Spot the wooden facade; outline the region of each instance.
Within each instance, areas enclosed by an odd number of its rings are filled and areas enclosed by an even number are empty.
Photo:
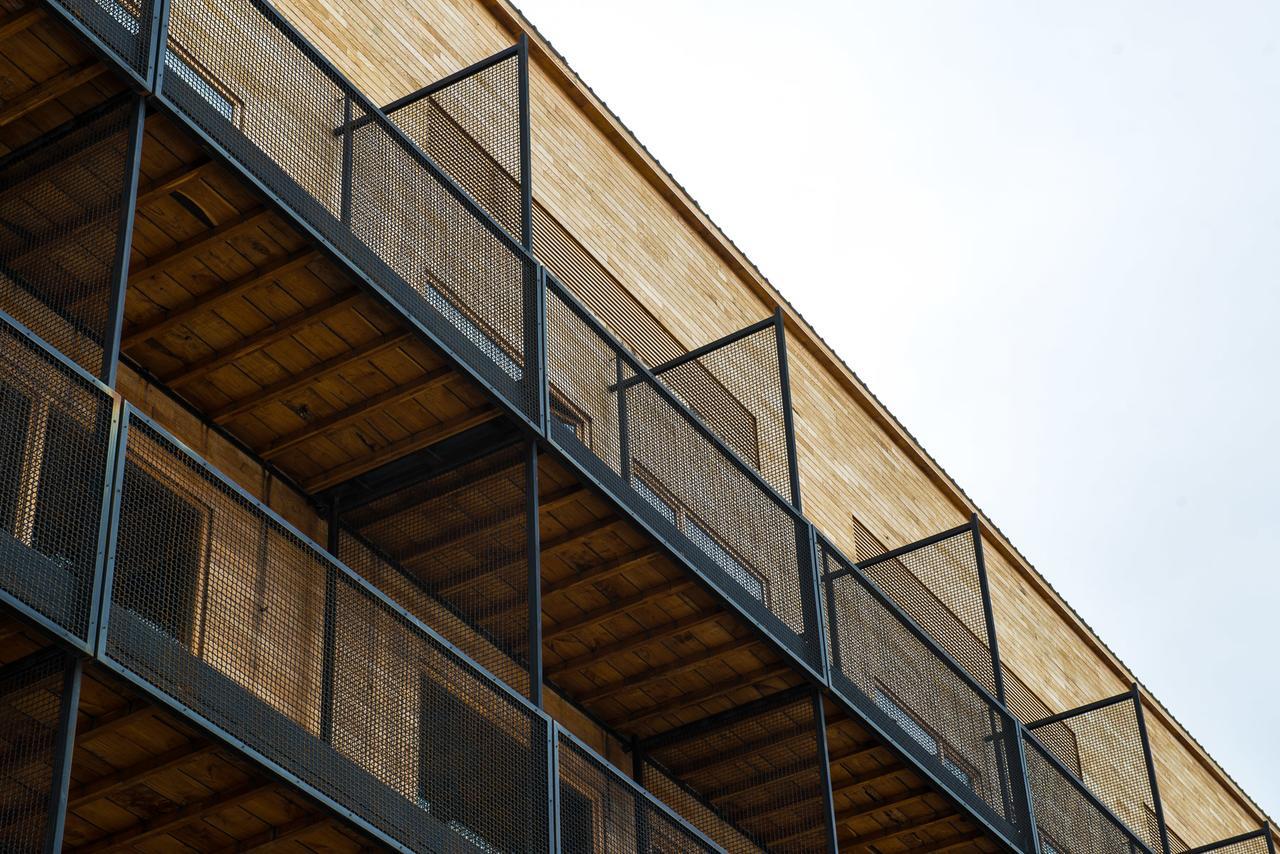
[[[639,746],[777,697],[802,696],[808,681],[785,650],[693,577],[679,558],[550,448],[536,451],[536,518],[521,515],[520,496],[535,476],[518,456],[526,435],[486,389],[345,267],[331,250],[174,116],[154,107],[145,115],[115,384],[119,396],[304,536],[323,545],[403,609],[523,694],[530,694],[527,566],[495,557],[495,544],[537,532],[544,708],[564,727],[727,848],[756,848],[684,789],[715,792],[711,806],[751,805],[743,826],[779,850],[820,850],[823,818],[799,828],[789,820],[821,799],[790,800],[804,756],[819,754],[811,707],[786,705],[731,733],[738,751],[690,766],[676,783],[635,763]],[[861,529],[891,547],[958,525],[976,508],[515,10],[503,0],[287,0],[281,12],[375,103],[388,103],[529,35],[534,220],[548,263],[588,283],[578,295],[631,348],[656,363],[783,310],[804,513],[831,543],[856,556]],[[91,664],[83,677],[65,841],[74,850],[361,850],[381,843],[285,779],[264,770],[111,673]],[[249,522],[208,512],[194,584],[207,592],[182,623],[194,657],[312,735],[343,731],[323,711],[325,597],[301,568],[296,586],[238,600],[229,592],[252,586],[241,549],[249,541],[265,555],[258,584],[274,591],[268,571],[307,562],[265,535],[245,540]],[[995,851],[997,841],[869,727],[828,698],[821,702],[832,809],[841,851]],[[1126,690],[1134,677],[985,517],[981,529],[1003,664],[1048,710],[1063,710]],[[126,97],[130,87],[44,4],[0,2],[0,145],[14,153],[69,121]],[[1154,699],[1146,695],[1151,742],[1170,830],[1191,847],[1233,835],[1265,821],[1263,813]],[[514,450],[513,460],[455,485],[395,494],[389,505],[337,512],[390,465],[447,453],[477,435]],[[52,311],[6,278],[3,309],[95,373],[88,321],[104,293],[78,296],[74,312]],[[105,214],[79,208],[62,175],[82,166],[81,182],[111,183],[93,153],[123,147],[124,136],[86,148],[43,180],[63,192],[21,196],[52,231],[74,222],[72,243]],[[428,744],[418,737],[393,759],[380,759],[373,735],[350,730],[368,772],[398,791],[412,792]],[[267,599],[306,640],[265,660],[257,656]],[[5,611],[3,666],[51,643],[46,635]],[[299,155],[298,181],[324,185],[321,164],[341,156],[341,142],[318,138]],[[287,110],[241,117],[249,132],[274,138],[291,120]],[[148,474],[200,505],[201,476],[165,474],[158,465]],[[245,81],[210,72],[233,112]],[[383,672],[389,693],[417,691],[417,686]],[[388,196],[374,210],[393,221],[402,214]]]

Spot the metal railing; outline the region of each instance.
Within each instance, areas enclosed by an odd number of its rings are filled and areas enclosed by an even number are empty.
[[[1043,800],[1024,753],[1044,759],[1042,747],[986,688],[975,681],[860,570],[817,534],[803,516],[639,361],[499,223],[339,72],[265,0],[46,0],[53,8],[310,232],[356,275],[665,544],[809,673],[1013,848],[1034,852]],[[93,539],[94,566],[73,572],[78,598],[73,617],[59,617],[56,590],[17,591],[33,573],[0,578],[0,596],[84,647],[93,645],[98,575],[109,589],[97,650],[130,678],[194,715],[398,847],[434,839],[512,837],[515,848],[541,849],[542,831],[502,816],[537,788],[554,805],[555,727],[538,711],[147,421],[131,412],[133,438],[111,444],[113,396],[88,381],[100,396],[76,469],[104,472],[98,487],[114,483],[121,512],[114,517],[113,564],[98,561],[108,517],[87,490],[48,506],[75,506],[81,539],[53,557],[74,566]],[[423,722],[403,710],[429,708],[499,762],[512,762],[512,744],[527,751],[522,767],[541,781],[518,793],[510,773],[482,784],[465,780],[494,770],[422,737]],[[154,580],[166,594],[144,597],[128,573],[147,580],[148,554],[171,554],[191,570]],[[346,662],[337,647],[335,612],[350,607],[365,657]],[[380,684],[395,701],[375,709],[341,693],[345,686]],[[246,609],[237,625],[224,621],[223,649],[212,643],[211,618],[234,601]],[[403,676],[431,660],[433,678],[395,682],[372,663],[384,653]],[[224,555],[201,533],[214,517],[236,520]],[[1087,850],[1094,833],[1089,822],[1044,833],[1083,833],[1082,840],[1057,839],[1068,850]],[[451,789],[408,758],[437,751]],[[404,739],[403,751],[367,750],[376,732]],[[1133,844],[1134,835],[1103,806],[1103,820]],[[284,666],[302,655],[320,662],[318,673]],[[1068,773],[1068,787],[1097,808],[1102,804]],[[162,489],[157,471],[177,477],[183,489]],[[556,833],[555,814],[543,810],[547,841]],[[472,797],[495,813],[485,818],[466,804]],[[183,529],[184,538],[161,538],[165,524]],[[62,364],[73,385],[88,380]]]

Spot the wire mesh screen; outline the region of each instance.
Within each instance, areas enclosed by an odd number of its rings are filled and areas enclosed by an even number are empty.
[[[1003,831],[1015,844],[1029,839],[1028,812],[1013,770],[1018,767],[1013,721],[996,703],[948,663],[934,645],[912,631],[901,612],[891,607],[887,598],[828,542],[819,539],[832,685],[846,700],[890,736],[897,746],[934,774],[959,799]]]
[[[37,148],[0,166],[0,287],[0,307],[95,375],[101,370],[112,288],[113,268],[120,231],[120,210],[124,197],[131,105],[127,100],[87,122],[43,138]]]
[[[1146,758],[1138,722],[1136,698],[1127,697],[1122,701],[1074,715],[1063,721],[1028,727],[1067,768],[1080,768],[1079,779],[1152,851],[1162,850],[1159,828],[1153,807],[1155,802],[1147,770]]]
[[[694,360],[662,371],[658,376],[724,443],[754,468],[780,494],[794,503],[790,482],[790,459],[783,408],[790,403],[783,398],[777,331],[771,325],[719,347]]]
[[[1194,854],[1242,854],[1275,854],[1274,842],[1269,826],[1254,832],[1238,836],[1205,846],[1201,846],[1194,849]],[[1184,843],[1182,850],[1187,850]]]
[[[1071,772],[1053,759],[1051,752],[1033,738],[1027,737],[1024,741],[1028,776],[1035,818],[1040,836],[1041,850],[1047,854],[1135,854],[1149,851],[1123,826],[1119,820],[1087,793]]]
[[[547,849],[547,722],[369,587],[132,412],[127,432],[107,645],[109,660],[246,744],[253,751],[403,845],[432,851],[535,851]]]
[[[438,631],[518,691],[528,695],[529,581],[528,526],[526,493],[528,452],[519,444],[414,483],[343,514],[339,555],[344,562],[393,598],[401,606]]]
[[[66,670],[72,663],[68,657],[52,648],[0,668],[0,806],[0,851],[16,854],[44,850],[50,810],[53,806],[54,766],[57,754],[57,741]]]
[[[97,571],[114,403],[110,394],[25,336],[5,319],[0,320],[0,592],[62,629],[87,649],[90,636],[94,579]]]
[[[431,86],[386,108],[387,116],[517,240],[522,240],[523,180],[521,169],[520,61],[515,50],[507,50],[495,61],[442,86]]]
[[[146,79],[152,47],[152,18],[156,8],[154,0],[53,0],[56,4],[69,12],[75,20],[141,78]]]
[[[645,792],[564,733],[560,733],[558,756],[560,841],[563,854],[683,854],[687,852],[715,852],[717,848],[670,816]]]
[[[729,852],[816,852],[826,850],[825,802],[820,763],[827,759],[820,755],[812,701],[808,697],[744,718],[689,739],[648,752],[643,783],[654,793]]]
[[[714,439],[703,432],[690,414],[666,390],[638,371],[638,362],[615,342],[591,316],[548,277],[547,306],[547,346],[553,417],[551,439],[637,514],[758,623],[803,660],[820,669],[807,534],[794,510],[745,469]]]
[[[930,538],[917,547],[908,546],[894,552],[859,558],[858,567],[909,616],[993,695],[997,694],[993,660],[987,641],[988,632],[979,577],[979,563],[972,528],[966,527],[940,539]]]
[[[526,313],[536,286],[534,264],[498,224],[490,222],[473,200],[452,192],[426,157],[325,61],[269,5],[253,0],[175,0],[170,14],[169,56],[186,57],[190,73],[165,72],[162,96],[365,273],[385,294],[436,336],[514,408],[532,416],[540,394],[530,372],[526,372]]]

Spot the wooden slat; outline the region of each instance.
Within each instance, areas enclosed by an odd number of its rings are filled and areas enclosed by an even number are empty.
[[[6,126],[75,88],[91,81],[106,71],[106,65],[95,60],[88,63],[65,70],[42,82],[31,89],[12,99],[0,109],[0,127]]]
[[[689,576],[672,579],[629,596],[613,600],[603,607],[583,614],[550,629],[544,636],[544,642],[562,638],[620,615],[649,603],[674,595],[695,586],[696,582]]]
[[[291,336],[305,327],[317,323],[338,312],[349,309],[365,297],[361,291],[351,291],[333,296],[292,316],[273,324],[239,341],[231,348],[189,365],[164,381],[171,386],[180,386],[200,379],[250,354]]]
[[[293,448],[331,430],[336,430],[365,418],[382,408],[399,404],[427,391],[442,386],[455,376],[456,372],[450,367],[440,367],[402,385],[396,386],[361,402],[352,407],[316,420],[272,442],[258,453],[263,459],[271,460]]]
[[[649,564],[662,556],[663,552],[654,546],[621,557],[554,583],[543,586],[543,597],[548,597],[570,593],[623,574],[638,567]]]
[[[68,809],[73,811],[86,804],[128,789],[149,777],[183,765],[215,750],[215,746],[202,741],[186,743],[136,764],[111,773],[80,786],[75,787],[70,791]]]
[[[204,315],[213,310],[219,305],[279,278],[305,265],[318,256],[318,250],[308,249],[290,255],[231,282],[224,284],[197,296],[187,303],[166,312],[164,316],[152,323],[129,332],[122,340],[122,348],[127,350],[158,336],[175,327]]]
[[[643,690],[655,684],[700,667],[723,656],[744,650],[762,643],[759,637],[742,637],[731,640],[693,655],[683,656],[668,664],[634,676],[626,677],[620,682],[601,687],[585,694],[575,695],[575,701],[581,703],[595,702],[634,690]]]
[[[304,815],[283,825],[271,827],[262,832],[223,849],[223,854],[247,854],[247,852],[258,852],[281,843],[295,840],[305,834],[335,821],[335,816],[321,813]]]
[[[925,788],[915,788],[894,796],[867,804],[860,805],[836,812],[836,824],[844,824],[891,809],[898,808],[919,800],[933,793],[931,789]]]
[[[908,850],[907,854],[942,854],[964,848],[971,847],[973,843],[986,837],[985,833],[979,830],[972,830],[953,837],[949,837],[940,843],[932,843]]]
[[[503,414],[495,409],[490,408],[471,413],[435,426],[425,431],[398,440],[367,456],[348,462],[308,480],[304,488],[309,492],[314,492],[342,482],[413,452],[437,443],[452,436],[499,417]]]
[[[277,783],[261,784],[254,781],[227,791],[222,791],[161,814],[77,849],[81,854],[96,854],[100,852],[122,852],[134,849],[137,845],[164,835],[189,823],[202,820],[213,814],[236,806],[277,789]]]
[[[10,14],[0,19],[0,43],[24,31],[42,20],[45,16],[45,9],[41,5],[30,9],[20,10]]]
[[[606,644],[553,666],[546,671],[547,678],[553,679],[568,673],[588,667],[596,663],[618,655],[629,653],[648,645],[662,642],[676,635],[690,631],[726,617],[727,613],[722,610],[688,616],[673,622]]]
[[[916,818],[895,826],[890,827],[868,834],[856,837],[846,842],[841,845],[842,850],[865,848],[876,843],[887,841],[906,834],[925,830],[938,825],[957,821],[958,817],[953,813],[941,815],[933,814]]]
[[[202,158],[192,163],[185,164],[175,170],[164,178],[147,183],[138,193],[136,201],[136,208],[142,208],[168,195],[189,183],[217,170],[217,163],[206,158]]]
[[[241,415],[297,392],[326,377],[362,360],[369,359],[400,346],[413,338],[412,333],[404,332],[386,338],[376,339],[352,350],[335,356],[302,371],[291,375],[252,394],[231,403],[211,415],[216,424],[224,424]]]
[[[739,676],[721,683],[717,683],[697,692],[666,701],[646,712],[628,716],[624,723],[630,729],[637,729],[663,716],[676,714],[685,710],[744,688],[748,688],[781,676],[796,673],[788,663],[778,663],[763,669]]]
[[[260,225],[272,216],[272,211],[266,208],[257,208],[241,214],[209,230],[200,233],[185,241],[178,244],[159,256],[153,259],[146,265],[130,272],[129,279],[130,286],[147,278],[166,272],[172,267],[190,258],[209,245],[223,240],[236,233]]]

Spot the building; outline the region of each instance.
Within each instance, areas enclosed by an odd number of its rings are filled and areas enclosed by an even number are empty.
[[[0,830],[0,850],[151,851],[780,851],[935,852],[1275,854],[1264,813],[1145,690],[506,0],[0,0]]]

